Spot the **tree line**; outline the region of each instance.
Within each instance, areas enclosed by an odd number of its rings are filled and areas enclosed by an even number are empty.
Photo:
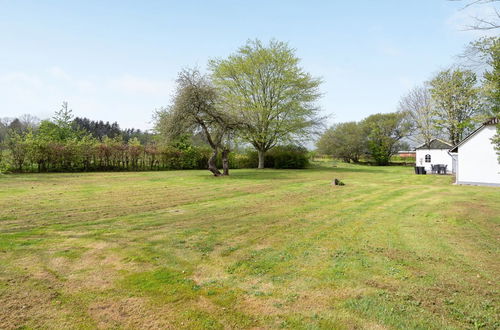
[[[347,162],[359,163],[361,159],[367,159],[372,160],[378,165],[388,165],[392,156],[399,150],[408,148],[408,144],[402,140],[410,133],[411,126],[403,113],[397,112],[398,113],[376,114],[372,115],[359,122],[354,121],[336,124],[326,130],[317,143],[318,153],[329,155]]]
[[[432,139],[439,138],[446,140],[455,145],[486,120],[493,117],[500,117],[500,37],[486,37],[471,43],[466,50],[467,57],[474,56],[476,63],[481,63],[487,68],[480,77],[473,70],[456,66],[439,72],[425,83],[412,89],[400,99],[398,112],[372,115],[359,122],[338,123],[326,130],[317,143],[318,152],[336,157],[346,162],[357,162],[361,159],[372,159],[379,165],[387,165],[391,157],[400,150],[408,148],[408,143],[417,144],[429,144]],[[500,162],[500,125],[493,141],[497,148]]]
[[[24,116],[20,119],[2,120],[3,139],[0,146],[0,168],[18,172],[103,171],[131,171],[187,169],[206,169],[212,153],[210,147],[197,137],[184,136],[167,142],[160,134],[142,133],[138,130],[123,130],[116,124],[98,122],[90,127],[101,127],[97,132],[87,128],[82,128],[78,123],[90,121],[72,117],[71,111],[65,102],[61,110],[57,112],[51,120],[39,121],[30,115],[29,125]],[[265,155],[265,163],[267,167],[278,168],[303,168],[307,166],[310,158],[306,148],[298,146],[286,145],[277,147]],[[228,168],[254,168],[258,166],[258,152],[238,147],[238,152],[231,153],[226,159]],[[114,135],[100,135],[105,128],[112,128]],[[219,156],[214,161],[216,166],[222,167],[223,159]],[[136,136],[130,137],[129,132],[134,132]]]
[[[40,121],[30,115],[28,121],[23,117],[8,121],[4,119],[0,128],[2,149],[0,154],[9,159],[0,159],[0,164],[12,170],[45,172],[52,171],[84,171],[107,170],[146,170],[203,168],[204,162],[207,157],[207,150],[180,143],[174,144],[161,144],[151,134],[142,132],[138,130],[121,130],[116,123],[111,124],[100,121],[93,121],[83,118],[73,118],[72,110],[68,108],[68,104],[64,101],[61,110],[57,111],[52,119]]]

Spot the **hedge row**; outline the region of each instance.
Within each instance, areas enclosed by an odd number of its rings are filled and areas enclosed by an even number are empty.
[[[101,142],[90,138],[72,139],[62,142],[45,141],[28,136],[27,137],[10,139],[0,150],[0,171],[25,172],[69,172],[92,171],[131,171],[154,170],[193,169],[206,169],[211,152],[210,148],[185,145],[178,146],[155,144],[141,145],[138,140],[133,139],[127,143],[114,139],[105,139]],[[269,168],[305,168],[308,164],[308,157],[306,148],[290,146],[276,147],[267,153],[265,159],[265,166]],[[259,162],[256,151],[249,151],[241,154],[231,153],[229,159],[230,168],[256,168]]]

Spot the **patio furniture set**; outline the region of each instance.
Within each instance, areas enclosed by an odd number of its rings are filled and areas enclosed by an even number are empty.
[[[436,165],[431,165],[431,173],[433,174],[437,174],[446,175],[447,173],[447,166],[449,165],[441,164],[434,164]],[[427,171],[426,171],[424,166],[415,166],[415,174],[423,175],[427,174]]]

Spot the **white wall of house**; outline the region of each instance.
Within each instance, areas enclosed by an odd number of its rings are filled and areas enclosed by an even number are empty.
[[[472,136],[458,148],[458,160],[457,183],[462,184],[477,184],[500,185],[500,165],[498,162],[497,155],[493,145],[490,139],[496,134],[496,129],[494,125],[488,125],[479,130],[476,134]]]
[[[429,172],[432,170],[431,165],[442,164],[447,165],[447,172],[449,173],[453,172],[453,163],[452,158],[446,149],[416,149],[416,166],[424,166],[427,172]],[[430,162],[426,162],[426,155],[430,155]]]

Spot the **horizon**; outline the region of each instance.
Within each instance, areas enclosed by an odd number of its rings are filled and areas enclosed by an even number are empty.
[[[250,4],[225,1],[198,4],[192,1],[168,4],[157,2],[142,4],[111,2],[104,4],[94,1],[79,4],[54,1],[44,5],[31,1],[7,2],[1,0],[0,41],[7,51],[0,54],[0,61],[4,64],[0,69],[0,117],[17,117],[28,113],[42,119],[49,119],[65,100],[75,116],[100,121],[118,122],[121,128],[150,129],[153,111],[169,104],[174,90],[176,75],[182,68],[196,66],[205,71],[209,59],[228,56],[250,39],[259,39],[265,42],[274,39],[287,42],[295,49],[305,71],[323,78],[321,89],[323,96],[319,102],[323,115],[328,117],[327,126],[339,122],[358,121],[371,114],[396,111],[399,100],[409,89],[426,81],[435,73],[454,64],[467,44],[488,32],[462,30],[475,13],[488,11],[488,6],[463,8],[463,3],[427,0],[416,3],[403,3],[394,0],[381,3],[362,1],[356,5],[344,3],[338,4],[316,1],[313,6],[295,1],[282,6],[276,3],[265,6],[268,11],[260,11],[263,1]]]

